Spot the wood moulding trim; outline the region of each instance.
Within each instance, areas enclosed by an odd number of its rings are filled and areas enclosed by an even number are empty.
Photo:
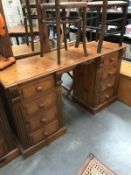
[[[10,152],[6,155],[5,156],[5,160],[1,163],[0,161],[0,168],[14,159],[20,155],[20,150],[17,148],[14,149],[14,150]]]
[[[118,97],[116,96],[111,97],[109,100],[104,102],[96,107],[94,107],[94,108],[85,103],[83,100],[81,100],[78,98],[74,96],[73,95],[73,100],[80,104],[88,110],[90,111],[88,112],[92,112],[90,113],[95,114],[103,109],[105,108],[103,107],[106,107],[110,104],[117,100]]]
[[[21,97],[18,91],[18,87],[16,86],[12,87],[8,89],[10,95],[10,99],[8,99],[12,105],[10,109],[12,112],[13,116],[13,120],[15,124],[16,128],[16,130],[18,130],[19,137],[21,141],[21,143],[26,149],[29,145],[30,147],[30,140],[28,136],[25,124],[25,120],[24,117],[25,113],[24,108],[21,102]]]
[[[66,133],[66,130],[68,130],[64,127],[62,128],[47,138],[48,139],[43,140],[37,144],[36,144],[25,150],[21,149],[21,152],[25,160],[27,158],[38,150],[42,148],[44,147],[42,146],[46,146],[50,144],[50,143]]]
[[[59,128],[62,128],[64,126],[63,115],[63,110],[62,99],[62,95],[61,90],[62,92],[61,88],[62,90],[61,83],[62,85],[62,81],[61,77],[62,79],[62,74],[55,74],[55,81],[56,87],[57,101],[57,114],[59,118],[58,120],[59,122]]]

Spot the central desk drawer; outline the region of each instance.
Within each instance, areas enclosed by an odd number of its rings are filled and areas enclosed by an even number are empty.
[[[49,77],[39,79],[41,80],[36,80],[31,83],[28,83],[23,86],[20,87],[20,90],[22,95],[24,99],[29,98],[40,95],[41,94],[45,92],[50,89],[55,87],[54,78],[53,76],[49,76]]]
[[[39,113],[33,117],[28,117],[30,118],[26,119],[27,128],[29,132],[31,132],[43,127],[49,123],[50,122],[54,120],[57,120],[57,110],[56,106],[51,106],[47,111],[46,109],[43,113],[43,111],[40,113]]]
[[[30,136],[30,140],[32,145],[37,143],[44,139],[50,135],[54,133],[59,129],[58,126],[58,121],[53,121],[53,122],[47,125],[43,128],[42,128],[35,132],[31,134],[30,134],[29,138]]]
[[[29,99],[28,103],[27,101],[23,101],[23,105],[25,108],[26,114],[29,115],[34,114],[32,113],[38,112],[44,110],[45,110],[50,106],[56,103],[56,96],[55,92],[51,92],[46,95],[31,101]]]

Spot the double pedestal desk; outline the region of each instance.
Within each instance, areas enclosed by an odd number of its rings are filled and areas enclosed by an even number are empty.
[[[56,50],[46,54],[43,58],[36,56],[19,60],[14,64],[0,73],[1,87],[2,97],[8,118],[13,129],[21,146],[21,151],[24,157],[27,157],[37,150],[46,145],[66,132],[63,121],[62,99],[61,92],[61,78],[62,74],[72,70],[74,78],[73,95],[73,99],[86,107],[90,112],[95,113],[102,109],[115,100],[116,100],[118,87],[120,66],[124,48],[112,43],[104,42],[103,49],[101,54],[96,54],[97,46],[97,42],[92,42],[88,44],[88,56],[85,57],[81,45],[79,48],[69,47],[68,51],[62,50],[62,61],[61,65],[57,65],[56,60]]]

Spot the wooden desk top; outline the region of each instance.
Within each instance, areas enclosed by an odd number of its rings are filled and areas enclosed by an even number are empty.
[[[16,26],[10,27],[8,28],[8,32],[10,36],[21,35],[25,35],[25,27],[21,25],[22,26]],[[38,33],[38,26],[34,26],[36,27],[33,27],[33,31],[34,33]],[[30,29],[27,30],[30,31]]]
[[[131,77],[131,62],[123,60],[121,66],[121,72],[120,70],[121,75],[125,75],[126,76]]]
[[[21,58],[22,56],[25,57],[27,57],[25,56],[32,53],[32,55],[39,52],[40,54],[40,43],[38,42],[39,43],[34,43],[35,50],[34,48],[35,51],[33,52],[31,48],[31,45],[29,45],[29,46],[25,44],[19,45],[13,45],[12,47],[13,53],[16,58],[20,58],[19,57]]]
[[[2,85],[6,88],[23,83],[23,82],[35,79],[36,78],[46,76],[53,73],[61,71],[65,72],[70,68],[79,64],[92,60],[101,56],[109,53],[113,51],[117,51],[126,47],[123,46],[121,47],[117,44],[106,42],[104,42],[102,54],[97,54],[96,51],[97,43],[95,42],[91,42],[87,44],[88,50],[88,56],[84,56],[84,54],[82,45],[78,48],[74,48],[74,46],[72,46],[67,50],[69,51],[65,51],[65,49],[62,49],[61,53],[62,61],[61,65],[57,65],[56,55],[56,51],[54,51],[47,53],[42,59],[39,55],[19,60],[13,65],[0,72],[0,78]]]

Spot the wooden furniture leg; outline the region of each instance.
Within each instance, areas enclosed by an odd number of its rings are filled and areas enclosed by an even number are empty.
[[[66,23],[63,23],[63,30],[64,40],[65,50],[67,50],[67,40],[66,33],[67,35],[66,28]],[[65,9],[63,9],[62,14],[62,15],[65,19],[66,16],[66,12]]]
[[[33,25],[31,15],[31,11],[30,7],[29,0],[26,0],[27,6],[27,11],[29,18],[28,18],[30,30],[31,42],[31,46],[33,52],[34,50],[34,40],[33,29]]]
[[[82,33],[83,37],[83,47],[85,55],[85,56],[89,55],[87,53],[86,38],[86,8],[83,8],[83,35]]]
[[[96,26],[99,28],[100,16],[100,12],[101,8],[98,8],[97,11]],[[99,36],[100,32],[98,28],[96,31],[96,36],[95,39],[97,43],[99,39]]]
[[[121,46],[122,46],[123,38],[123,36],[125,32],[126,19],[127,15],[127,8],[129,7],[125,6],[121,9],[123,9],[123,18],[122,27],[121,25],[122,29],[119,43],[120,45]]]
[[[57,39],[57,63],[60,64],[61,64],[61,58],[60,60],[61,56],[61,51],[60,53],[61,45],[61,40],[60,25],[60,15],[59,4],[59,0],[55,0],[56,15],[56,25]]]
[[[102,18],[101,23],[102,27],[101,25],[102,30],[101,28],[100,38],[98,44],[97,53],[100,53],[102,48],[102,45],[104,40],[106,25],[107,11],[107,0],[105,0],[103,1],[103,5]]]
[[[25,30],[26,41],[28,46],[29,46],[29,40],[28,35],[29,37],[28,26],[27,20],[28,19],[24,18],[24,22]]]

